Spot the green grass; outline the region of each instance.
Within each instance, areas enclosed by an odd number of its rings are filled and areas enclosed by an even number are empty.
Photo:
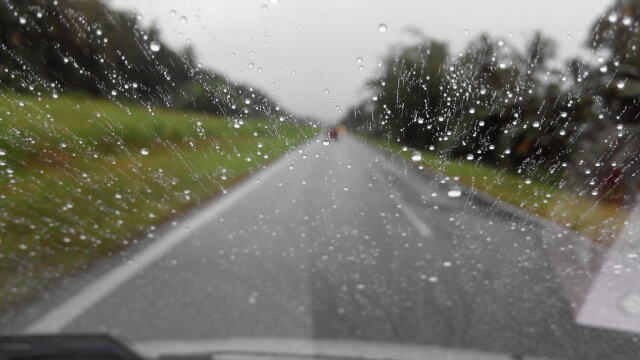
[[[0,313],[20,303],[62,276],[86,267],[97,259],[117,253],[136,240],[148,235],[155,225],[168,221],[196,205],[220,193],[243,177],[258,169],[319,132],[312,127],[273,121],[265,118],[245,120],[242,125],[224,118],[195,113],[181,113],[160,109],[151,109],[73,94],[52,98],[23,97],[0,93],[0,148],[6,153],[0,156]]]
[[[504,170],[471,161],[441,157],[432,152],[421,152],[422,160],[414,163],[421,165],[428,170],[447,175],[470,187],[481,191],[510,204],[542,217],[556,222],[572,230],[578,231],[596,242],[608,244],[614,241],[619,231],[624,227],[624,223],[628,217],[628,212],[616,204],[596,200],[579,196],[573,192],[562,189],[554,183],[546,183],[534,178],[529,179]],[[361,135],[370,142],[398,155],[410,160],[413,152],[411,149],[403,149],[403,145],[383,139],[372,139]]]

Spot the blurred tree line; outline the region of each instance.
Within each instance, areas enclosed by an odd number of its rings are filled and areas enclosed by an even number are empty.
[[[505,40],[482,35],[473,39],[461,53],[452,56],[444,43],[424,38],[418,44],[392,50],[383,62],[383,71],[366,84],[372,96],[347,113],[341,122],[349,128],[392,140],[446,157],[461,158],[495,166],[561,186],[568,184],[581,193],[627,204],[633,202],[638,188],[640,117],[640,3],[629,0],[616,0],[592,26],[587,44],[598,56],[596,61],[587,62],[576,57],[567,61],[564,67],[553,67],[551,63],[555,52],[555,43],[540,33],[533,34],[525,50],[520,51]]]
[[[140,17],[136,13],[112,10],[100,1],[60,0],[0,0],[0,91],[6,91],[50,93],[62,90],[85,91],[96,96],[108,96],[112,98],[132,100],[150,106],[168,106],[230,116],[261,116],[265,114],[287,116],[274,101],[261,92],[231,81],[209,69],[203,68],[196,63],[192,48],[188,47],[176,52],[161,42],[156,26],[145,27],[140,24]]]

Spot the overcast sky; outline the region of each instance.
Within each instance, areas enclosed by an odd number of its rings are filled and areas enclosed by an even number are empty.
[[[112,7],[135,9],[142,15],[144,24],[156,23],[160,28],[163,40],[175,48],[180,48],[191,42],[196,51],[197,59],[205,66],[223,72],[232,79],[250,84],[268,93],[285,107],[301,114],[308,114],[329,122],[337,121],[342,115],[339,110],[349,109],[367,94],[363,85],[379,68],[378,63],[393,45],[414,43],[419,39],[406,29],[418,28],[428,37],[447,42],[451,53],[459,53],[471,39],[484,32],[499,37],[522,49],[535,31],[539,30],[556,41],[558,60],[580,53],[589,58],[584,49],[585,38],[596,19],[614,0],[499,0],[489,1],[467,0],[416,1],[340,0],[307,1],[301,0],[191,0],[169,1],[147,0],[111,0]],[[386,33],[379,30],[381,23],[386,25]]]

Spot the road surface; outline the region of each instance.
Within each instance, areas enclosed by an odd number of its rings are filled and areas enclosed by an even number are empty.
[[[55,305],[22,317],[32,318],[27,331],[108,332],[132,342],[168,339],[211,339],[266,336],[271,337],[365,340],[433,345],[558,358],[587,359],[615,358],[614,354],[626,354],[633,359],[640,351],[636,335],[576,325],[550,249],[545,244],[550,232],[528,217],[502,211],[464,192],[458,196],[453,180],[417,169],[416,165],[383,153],[348,135],[340,142],[325,145],[315,140],[295,151],[170,230],[134,256],[131,263],[109,273],[93,288],[68,290]]]

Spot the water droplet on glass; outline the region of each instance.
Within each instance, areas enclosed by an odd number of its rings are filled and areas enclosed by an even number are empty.
[[[531,125],[535,128],[539,128],[540,127],[540,123],[537,121],[533,121],[535,122]]]
[[[147,155],[149,154],[149,150],[146,148],[142,148],[140,151],[141,154],[143,155]]]
[[[613,12],[609,14],[608,18],[609,22],[614,23],[616,22],[618,18],[618,14],[614,12]]]
[[[20,17],[19,20],[20,24],[25,24],[26,22],[26,18],[24,17]]]
[[[504,69],[506,68],[506,63],[502,62],[503,63],[499,63],[499,68]]]
[[[171,16],[176,16],[177,14],[176,10],[171,10],[170,13]]]
[[[475,108],[470,108],[469,111],[469,113],[474,114],[475,112]]]
[[[444,263],[443,261],[443,266],[446,267],[451,267],[452,263],[449,261],[445,261]]]
[[[122,197],[122,195],[118,193],[116,193],[115,196],[116,199],[121,199]]]
[[[329,140],[323,140],[322,143],[324,146],[328,146],[330,144]]]
[[[618,81],[617,84],[616,84],[619,89],[623,89],[625,86],[625,82],[623,81]]]
[[[457,188],[451,188],[447,193],[448,197],[455,198],[459,197],[463,194],[462,193],[461,189]]]
[[[385,24],[380,24],[378,27],[378,31],[382,33],[385,33],[387,30],[387,25]]]
[[[2,149],[0,149],[0,156],[2,156],[6,155],[6,150]]]
[[[562,137],[563,136],[566,134],[566,131],[564,130],[560,130],[559,133]]]
[[[411,158],[412,160],[417,162],[422,160],[422,156],[420,152],[418,151],[414,151]]]
[[[357,57],[356,59],[357,63],[362,63],[363,61],[362,57]]]
[[[467,154],[466,159],[468,160],[472,160],[474,159],[474,155],[472,154]]]
[[[152,41],[150,44],[150,50],[154,52],[158,52],[161,48],[161,44],[160,43],[156,41]]]
[[[179,18],[179,22],[181,23],[185,23],[187,22],[187,18],[184,16],[180,16]]]
[[[116,90],[112,90],[111,93],[114,97],[115,96],[117,95],[117,91]]]
[[[626,17],[623,17],[622,23],[626,26],[628,26],[632,23],[632,19],[628,16],[624,16]]]
[[[432,276],[428,278],[429,282],[434,283],[438,282],[438,278],[434,276]]]
[[[605,73],[609,70],[608,69],[607,65],[602,65],[599,69],[601,73]]]

